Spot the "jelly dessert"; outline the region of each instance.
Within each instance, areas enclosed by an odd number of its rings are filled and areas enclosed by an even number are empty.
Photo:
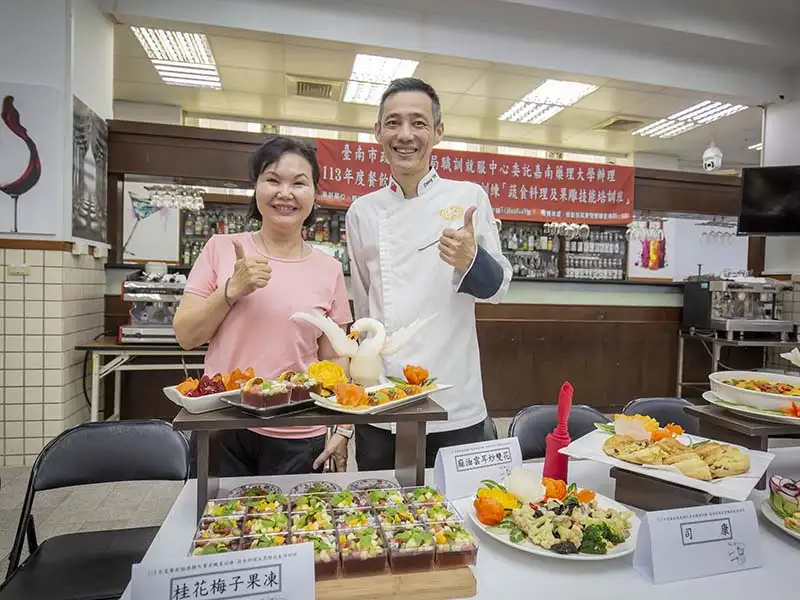
[[[301,512],[324,509],[328,509],[328,500],[326,494],[312,494],[314,493],[293,497],[291,502],[292,508],[292,512]]]
[[[326,509],[319,509],[305,512],[296,512],[291,514],[291,526],[293,532],[304,531],[330,530],[334,528],[333,518],[330,512]]]
[[[376,507],[380,507],[398,504],[405,504],[405,500],[402,493],[399,489],[375,489],[373,490],[368,490],[367,495],[372,506]]]
[[[304,533],[292,534],[291,544],[309,543],[313,543],[314,548],[315,566],[315,577],[317,580],[326,579],[332,579],[337,577],[339,572],[339,553],[336,536],[336,533],[332,531],[321,531],[312,533]]]
[[[416,517],[408,506],[401,504],[384,507],[376,511],[377,518],[382,527],[393,527],[401,525],[416,525],[418,521]]]
[[[229,538],[242,535],[241,524],[241,518],[235,518],[223,517],[221,518],[203,519],[200,524],[199,532],[197,538],[202,539]]]
[[[419,487],[407,488],[403,489],[404,495],[408,503],[414,503],[419,504],[424,503],[445,502],[446,498],[434,487],[430,486],[423,486]]]
[[[291,387],[291,393],[290,402],[299,402],[311,399],[310,393],[320,394],[322,391],[322,386],[317,380],[302,372],[298,372],[286,371],[279,377],[279,381],[288,382]]]
[[[429,570],[433,567],[435,548],[434,537],[430,530],[423,526],[405,526],[392,529],[385,529],[384,531],[389,549],[389,558],[392,570],[398,573]]]
[[[292,389],[290,383],[286,382],[267,380],[256,377],[246,382],[242,387],[242,402],[244,406],[256,408],[266,408],[283,405],[289,403]]]
[[[283,512],[288,510],[289,504],[288,497],[282,494],[270,494],[265,496],[249,498],[246,501],[246,509],[248,514],[264,514],[276,512]]]
[[[475,564],[477,555],[477,542],[471,533],[460,522],[450,521],[452,522],[436,523],[431,525],[430,530],[433,535],[436,548],[436,556],[435,560],[438,567],[443,568],[450,568]]]
[[[206,540],[208,539],[198,539],[194,541],[191,555],[196,556],[218,554],[238,551],[242,548],[240,537],[231,537],[233,538]]]
[[[244,521],[243,530],[245,535],[256,535],[285,532],[289,532],[289,518],[287,514],[282,512],[268,514],[248,516]]]
[[[452,504],[445,502],[438,502],[436,503],[417,505],[416,512],[419,520],[426,523],[433,523],[454,520],[461,520],[460,515]]]
[[[235,499],[223,500],[212,500],[207,503],[203,517],[224,517],[239,516],[245,514],[246,510],[244,502],[240,499],[236,498]]]
[[[241,548],[244,550],[270,548],[286,545],[288,540],[288,533],[278,533],[280,534],[246,536],[242,538]]]
[[[332,507],[336,509],[344,509],[367,505],[370,503],[363,494],[346,490],[341,492],[331,494],[329,498]]]
[[[240,486],[234,489],[228,496],[230,498],[245,498],[269,496],[273,494],[281,494],[282,490],[278,486],[267,483],[263,483],[261,484],[249,484]]]
[[[373,526],[366,528],[345,530],[339,531],[339,543],[342,559],[342,569],[345,574],[351,575],[379,574],[385,572],[387,561],[387,554],[383,538],[379,530]]]
[[[369,509],[347,509],[334,511],[334,521],[336,526],[340,529],[363,528],[361,527],[375,526],[374,517]]]

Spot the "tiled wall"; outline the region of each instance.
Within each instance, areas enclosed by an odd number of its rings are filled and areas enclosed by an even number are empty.
[[[792,281],[795,290],[782,293],[783,303],[783,317],[784,319],[793,321],[796,325],[800,325],[800,274],[792,274]],[[768,349],[766,359],[766,368],[771,369],[785,371],[792,374],[796,374],[800,373],[800,369],[796,367],[784,359],[780,357],[780,353],[785,353],[791,351],[791,346],[780,348],[772,348]]]
[[[88,420],[89,411],[83,388],[83,367],[84,353],[75,351],[75,346],[93,339],[103,332],[104,291],[105,277],[103,259],[61,251],[0,249],[0,341],[0,420],[3,434],[0,440],[0,455],[5,466],[30,465],[44,444],[67,428]],[[27,265],[28,275],[13,275],[8,272],[10,266]],[[89,393],[90,380],[86,384]]]

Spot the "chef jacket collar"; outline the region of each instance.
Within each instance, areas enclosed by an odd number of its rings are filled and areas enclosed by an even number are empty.
[[[438,182],[439,178],[437,171],[431,167],[427,174],[419,182],[417,190],[417,197],[421,196],[428,191]],[[397,183],[393,177],[390,177],[389,185],[389,189],[393,195],[399,196],[400,198],[404,198],[403,192],[401,186]]]

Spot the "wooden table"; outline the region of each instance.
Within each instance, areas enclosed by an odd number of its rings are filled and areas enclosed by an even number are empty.
[[[215,497],[219,488],[218,476],[209,477],[209,440],[211,431],[243,429],[266,427],[315,426],[322,425],[396,423],[395,477],[402,486],[420,485],[424,483],[426,453],[426,423],[430,421],[446,421],[447,411],[428,397],[418,402],[370,415],[355,415],[338,412],[315,406],[298,413],[264,418],[249,415],[234,407],[203,414],[191,414],[183,408],[173,421],[174,430],[195,431],[197,439],[197,510],[199,519],[208,500]]]
[[[704,437],[739,445],[753,450],[768,451],[769,438],[800,438],[800,427],[793,425],[760,421],[742,416],[729,411],[722,407],[710,405],[700,405],[698,406],[686,406],[683,410],[699,419],[699,434]],[[755,488],[762,490],[766,488],[766,475]]]

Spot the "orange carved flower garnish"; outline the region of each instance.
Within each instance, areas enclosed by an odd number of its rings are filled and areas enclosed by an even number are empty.
[[[408,383],[415,385],[423,385],[428,379],[429,373],[425,368],[414,365],[406,365],[403,370],[403,373]]]
[[[800,405],[793,401],[792,400],[791,404],[780,408],[781,412],[787,416],[793,417],[800,418]]]

